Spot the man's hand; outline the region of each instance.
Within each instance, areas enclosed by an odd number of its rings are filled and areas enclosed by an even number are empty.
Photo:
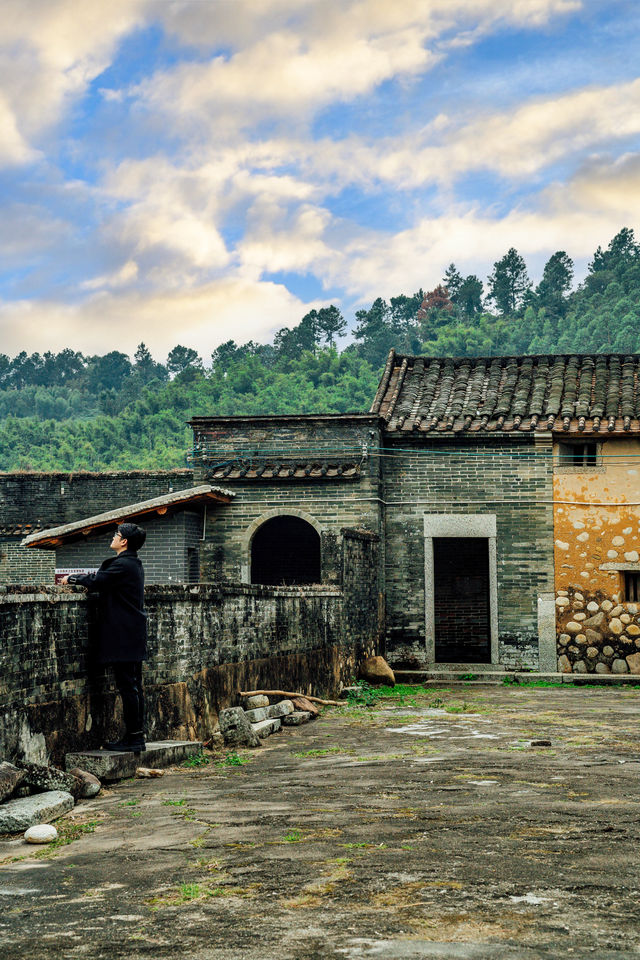
[[[59,582],[64,585],[68,584],[68,575],[64,575]]]

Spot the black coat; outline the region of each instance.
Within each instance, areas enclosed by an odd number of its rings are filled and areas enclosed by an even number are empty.
[[[144,569],[135,551],[127,550],[102,562],[96,574],[72,574],[67,582],[83,586],[98,594],[97,615],[97,641],[96,658],[99,663],[138,662],[147,659],[146,641],[147,637],[147,616],[144,610]]]

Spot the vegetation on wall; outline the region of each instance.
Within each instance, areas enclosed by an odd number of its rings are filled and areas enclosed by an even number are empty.
[[[77,470],[167,468],[184,465],[191,438],[186,422],[193,415],[267,414],[362,411],[369,409],[388,350],[431,356],[474,356],[570,353],[640,352],[640,248],[631,229],[623,228],[604,249],[597,247],[584,281],[573,290],[573,262],[565,251],[556,251],[547,263],[537,287],[530,282],[525,261],[513,247],[495,264],[485,284],[476,275],[463,276],[452,262],[445,271],[440,285],[430,291],[375,300],[369,309],[357,310],[351,342],[339,353],[335,341],[346,333],[346,322],[336,306],[310,311],[294,329],[282,328],[270,344],[225,342],[215,350],[206,364],[194,349],[176,344],[163,364],[155,362],[145,344],[140,344],[132,359],[118,351],[87,357],[69,347],[57,353],[0,355],[0,470]]]

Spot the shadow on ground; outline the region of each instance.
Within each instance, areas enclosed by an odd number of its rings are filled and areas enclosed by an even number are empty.
[[[308,727],[286,729],[257,751],[195,769],[179,768],[154,781],[129,781],[76,808],[63,830],[69,844],[37,850],[16,839],[0,841],[0,937],[2,958],[192,958],[196,960],[383,960],[593,957],[623,959],[639,956],[640,882],[638,869],[640,746],[638,739],[640,689],[548,688],[544,689],[467,685],[380,700],[372,707],[334,708]],[[551,746],[532,746],[534,740],[551,740]]]

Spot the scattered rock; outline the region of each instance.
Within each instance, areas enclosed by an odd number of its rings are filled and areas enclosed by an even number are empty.
[[[282,718],[282,724],[288,726],[294,726],[303,724],[313,719],[313,715],[308,711],[294,711],[294,712]]]
[[[561,645],[565,645],[570,642],[571,637],[567,634],[562,632],[559,636],[559,642]]]
[[[22,761],[17,761],[17,766],[25,772],[24,783],[36,791],[64,791],[70,793],[75,797],[79,796],[79,784],[75,777],[69,773],[54,767]]]
[[[251,710],[266,707],[268,707],[270,702],[268,696],[261,694],[255,695],[245,698],[245,710]]]
[[[48,823],[74,808],[74,798],[70,793],[63,791],[47,791],[21,799],[11,800],[0,806],[0,833],[22,832],[30,827],[40,823]]]
[[[43,844],[50,843],[58,837],[58,832],[56,828],[49,824],[41,824],[30,827],[24,832],[24,838],[28,843],[37,844]]]
[[[144,778],[155,778],[164,776],[165,772],[163,769],[155,768],[138,767],[136,770],[136,777],[141,779]]]
[[[101,781],[94,775],[77,767],[68,772],[77,779],[80,783],[78,794],[79,797],[86,799],[96,796],[100,791],[101,787]]]
[[[0,764],[0,802],[9,797],[24,779],[25,772],[14,765],[7,761],[2,761]]]
[[[628,671],[628,666],[625,660],[619,659],[615,659],[612,664],[612,673],[617,674],[626,674]]]
[[[572,668],[571,663],[569,659],[566,655],[563,655],[558,658],[558,672],[563,673],[572,673]]]
[[[244,711],[241,707],[231,707],[221,711],[219,715],[220,730],[226,746],[246,745],[252,747],[260,746],[260,741]]]
[[[359,678],[371,684],[382,684],[391,686],[395,686],[395,677],[393,672],[382,656],[375,656],[362,661],[359,667]]]
[[[626,606],[627,610],[630,614],[634,614],[634,615],[638,613],[638,605],[634,603],[627,603]]]
[[[557,592],[559,597],[567,597],[568,595],[568,591],[564,590],[558,590]]]
[[[320,707],[305,697],[299,696],[290,699],[295,711],[308,712],[314,717],[319,715],[320,711]]]
[[[276,704],[272,705],[267,708],[267,717],[271,719],[284,717],[294,712],[294,707],[291,700],[285,699]]]

